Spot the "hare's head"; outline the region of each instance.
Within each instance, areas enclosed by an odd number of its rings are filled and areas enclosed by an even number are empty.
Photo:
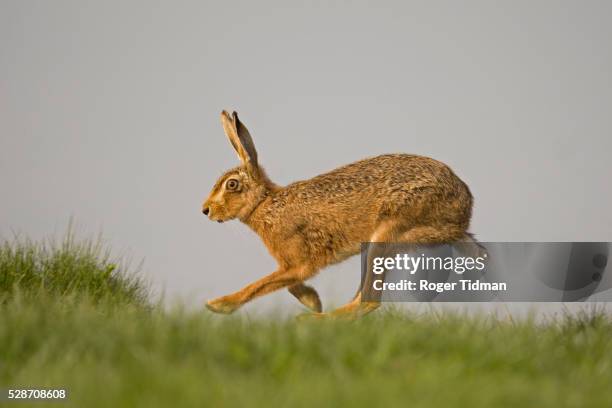
[[[203,205],[202,212],[212,220],[220,222],[238,218],[243,220],[248,217],[266,195],[271,186],[263,170],[258,164],[256,150],[248,130],[240,121],[236,112],[231,115],[224,110],[221,114],[221,120],[226,134],[239,157],[241,165],[225,172],[216,182]]]

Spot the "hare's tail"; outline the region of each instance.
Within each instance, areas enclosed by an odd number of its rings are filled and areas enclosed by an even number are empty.
[[[475,258],[480,257],[487,257],[487,249],[475,238],[473,234],[466,232],[462,238],[454,244],[454,247],[467,256]]]

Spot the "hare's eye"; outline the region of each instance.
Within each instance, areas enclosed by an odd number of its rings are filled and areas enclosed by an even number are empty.
[[[229,179],[226,183],[226,188],[229,190],[235,190],[237,189],[239,184],[238,180],[234,179]]]

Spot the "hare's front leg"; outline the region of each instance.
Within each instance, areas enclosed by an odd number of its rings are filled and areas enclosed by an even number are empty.
[[[256,297],[258,297],[279,289],[299,284],[306,278],[305,273],[306,268],[292,268],[290,269],[281,269],[247,286],[241,290],[232,294],[215,299],[207,302],[206,307],[213,312],[228,314],[233,312],[246,303]]]

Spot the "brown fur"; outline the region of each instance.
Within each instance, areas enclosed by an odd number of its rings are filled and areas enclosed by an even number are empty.
[[[305,305],[315,312],[321,312],[321,303],[315,290],[303,283],[325,267],[359,253],[361,242],[448,243],[458,241],[472,241],[467,232],[471,215],[473,199],[467,185],[458,178],[448,166],[431,158],[405,154],[389,154],[361,160],[307,180],[280,187],[271,182],[257,160],[257,154],[248,130],[239,120],[235,111],[232,116],[224,111],[221,116],[224,128],[243,165],[228,171],[219,178],[203,206],[203,210],[212,219],[220,222],[237,218],[257,233],[278,263],[278,270],[235,293],[208,302],[207,307],[214,312],[231,313],[251,299],[285,287]],[[363,303],[359,291],[352,302],[331,314],[356,316],[379,307],[377,302]],[[238,181],[239,188],[229,192],[226,183],[231,179]]]

